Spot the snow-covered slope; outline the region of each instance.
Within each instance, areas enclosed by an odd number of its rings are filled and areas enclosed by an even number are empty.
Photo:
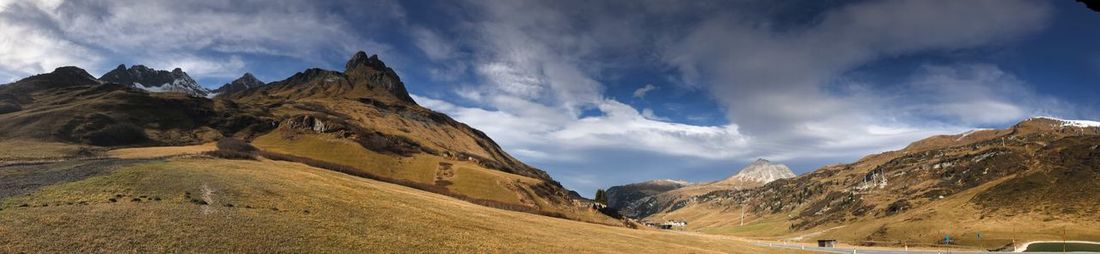
[[[171,71],[158,70],[152,69],[142,65],[134,65],[127,69],[125,65],[119,65],[118,67],[99,78],[103,81],[117,83],[131,86],[153,92],[178,92],[187,94],[192,96],[203,97],[208,95],[210,91],[200,85],[185,72],[178,68]]]

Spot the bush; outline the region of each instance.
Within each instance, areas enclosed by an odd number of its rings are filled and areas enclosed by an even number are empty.
[[[86,134],[83,138],[90,144],[100,146],[114,146],[136,144],[148,141],[148,138],[143,129],[133,124],[112,124],[98,130],[92,131]]]
[[[224,138],[216,142],[217,150],[205,153],[210,156],[226,159],[232,159],[255,160],[258,152],[258,149],[246,142],[235,138]]]
[[[259,150],[247,142],[242,140],[234,138],[224,138],[219,140],[216,145],[219,150],[234,151],[238,152],[251,153],[255,153]]]
[[[6,102],[0,102],[0,114],[2,114],[14,112],[22,110],[22,108],[17,104]]]

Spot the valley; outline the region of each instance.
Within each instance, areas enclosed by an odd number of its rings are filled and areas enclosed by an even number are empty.
[[[125,159],[109,156],[100,160],[113,166],[98,165],[108,171],[48,183],[29,193],[0,197],[0,252],[292,252],[360,253],[367,252],[562,252],[701,253],[757,253],[774,251],[738,238],[665,231],[628,229],[620,226],[608,226],[485,207],[437,194],[312,167],[303,164],[269,160],[228,160],[187,153],[188,149],[144,148],[127,150]],[[20,174],[31,167],[39,174],[60,171],[87,173],[87,168],[69,167],[67,162],[54,162],[30,166],[0,166],[0,175]],[[795,249],[780,253],[803,253]],[[5,184],[0,191],[13,189]],[[165,154],[166,149],[180,152]]]

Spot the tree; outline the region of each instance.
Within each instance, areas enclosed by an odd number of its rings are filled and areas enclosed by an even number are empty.
[[[606,191],[603,189],[598,189],[596,192],[595,197],[595,201],[598,203],[606,205],[607,204],[607,200]]]

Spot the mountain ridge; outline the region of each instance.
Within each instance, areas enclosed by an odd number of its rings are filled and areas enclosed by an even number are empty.
[[[484,133],[441,113],[420,106],[411,98],[397,74],[376,56],[359,51],[349,59],[345,73],[312,68],[301,71],[283,80],[264,85],[250,81],[246,73],[237,84],[254,87],[219,95],[213,99],[186,93],[151,93],[139,87],[152,80],[187,77],[182,70],[158,71],[139,65],[129,68],[122,66],[104,76],[108,81],[98,80],[77,67],[66,67],[0,87],[0,137],[35,139],[106,147],[182,145],[200,144],[231,137],[242,139],[272,154],[283,154],[282,158],[305,160],[331,165],[356,174],[370,175],[470,200],[479,204],[521,211],[530,211],[578,220],[617,225],[622,224],[591,209],[590,201],[577,198],[544,171],[526,164],[510,155]]]

